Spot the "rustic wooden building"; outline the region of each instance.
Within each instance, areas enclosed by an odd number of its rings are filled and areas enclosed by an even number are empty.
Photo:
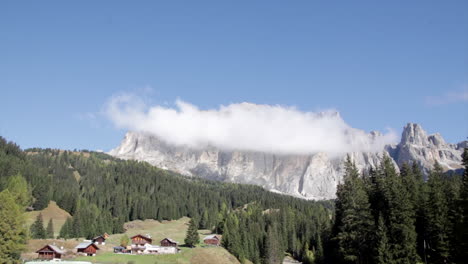
[[[152,239],[148,236],[144,236],[140,234],[131,237],[133,247],[134,246],[142,245],[140,246],[142,246],[146,244],[150,244],[152,243]]]
[[[62,255],[66,254],[65,253],[64,251],[60,249],[56,246],[52,245],[47,245],[37,251],[35,252],[38,253],[38,258],[41,259],[49,260],[52,259],[61,259]]]
[[[177,247],[178,243],[178,242],[173,240],[169,238],[164,238],[164,239],[160,241],[161,246],[166,247]]]
[[[93,237],[92,241],[94,244],[99,245],[105,245],[106,238],[103,236],[98,236],[94,238]]]
[[[97,251],[99,248],[93,243],[87,242],[83,242],[85,243],[80,243],[79,245],[75,247],[77,249],[77,253],[79,253],[83,254],[87,256],[95,256]]]
[[[212,245],[219,246],[221,242],[221,236],[217,235],[211,235],[207,236],[203,239],[204,243],[208,245]]]

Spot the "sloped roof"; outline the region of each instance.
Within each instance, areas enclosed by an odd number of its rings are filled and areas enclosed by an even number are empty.
[[[161,242],[165,240],[168,240],[169,242],[178,244],[179,242],[176,241],[170,238],[165,238],[161,240]]]
[[[103,238],[105,240],[107,239],[102,235],[98,235],[100,236],[97,236],[92,239],[93,241],[99,238]]]
[[[138,234],[136,235],[131,237],[130,239],[132,239],[136,237],[141,237],[148,240],[153,240],[149,237],[144,235]]]
[[[219,240],[220,240],[220,236],[215,234],[211,235],[209,235],[204,238],[203,240],[210,239],[214,239],[215,238]]]
[[[47,245],[37,251],[36,252],[36,253],[43,252],[44,252],[44,249],[48,247],[53,251],[60,254],[65,254],[65,251],[60,249],[60,248],[54,245]]]
[[[96,247],[96,249],[99,249],[94,243],[90,242],[83,242],[79,244],[74,248],[77,249],[84,249],[90,246]]]

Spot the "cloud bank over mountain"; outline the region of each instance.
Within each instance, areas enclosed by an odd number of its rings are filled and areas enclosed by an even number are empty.
[[[274,105],[262,105],[247,103],[238,103],[225,106],[221,105],[216,109],[203,110],[192,104],[177,99],[174,107],[158,105],[150,106],[146,105],[143,99],[129,93],[111,97],[104,107],[105,115],[119,128],[150,133],[172,144],[188,146],[194,148],[202,148],[210,146],[226,150],[238,150],[290,154],[307,154],[321,152],[325,152],[331,155],[338,155],[351,152],[371,152],[382,151],[385,145],[396,142],[398,138],[393,131],[380,135],[371,135],[362,130],[352,128],[342,119],[336,111],[331,110],[317,113],[301,111],[293,107]]]

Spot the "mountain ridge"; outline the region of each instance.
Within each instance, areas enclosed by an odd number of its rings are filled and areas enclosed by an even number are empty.
[[[346,154],[336,157],[324,152],[308,154],[278,154],[262,152],[231,150],[225,151],[214,147],[196,148],[170,144],[152,134],[141,132],[128,132],[120,145],[108,153],[113,156],[124,159],[132,159],[144,161],[161,168],[175,171],[184,175],[199,177],[215,180],[259,185],[269,190],[287,194],[302,198],[319,200],[335,198],[337,184],[341,181],[344,169],[344,161]],[[403,130],[401,140],[398,144],[385,146],[380,152],[354,152],[349,154],[356,163],[359,170],[369,169],[378,165],[382,156],[389,155],[397,166],[414,159],[426,174],[437,160],[445,170],[455,170],[461,168],[461,160],[462,146],[466,145],[466,141],[456,144],[446,143],[440,134],[428,135],[419,124],[408,123]],[[368,134],[370,138],[375,139],[382,135],[378,132],[373,131]]]

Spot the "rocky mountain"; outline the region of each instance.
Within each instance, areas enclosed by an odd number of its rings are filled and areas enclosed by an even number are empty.
[[[408,161],[413,161],[417,162],[427,175],[428,170],[432,168],[435,161],[438,161],[445,170],[456,170],[462,168],[461,164],[462,160],[461,155],[463,151],[463,148],[468,146],[468,141],[464,141],[457,144],[451,144],[446,142],[439,133],[428,135],[419,124],[410,123],[405,126],[402,134],[401,141],[397,146],[387,146],[386,150],[398,165]]]
[[[307,199],[330,199],[335,197],[336,187],[342,178],[344,167],[345,155],[339,156],[331,156],[326,153],[319,153],[307,155],[290,155],[245,151],[225,151],[210,147],[201,149],[172,145],[150,134],[138,132],[128,132],[120,145],[108,154],[124,159],[132,159],[146,161],[161,168],[175,171],[188,176],[193,176],[222,181],[260,185],[269,190],[288,194]],[[350,153],[351,157],[356,163],[359,169],[366,169],[377,166],[382,155],[389,154],[398,165],[406,161],[415,160],[426,171],[431,168],[436,160],[447,170],[453,170],[461,168],[461,155],[464,142],[457,145],[446,143],[439,134],[429,135],[418,125],[409,123],[404,129],[400,143],[393,146],[386,146],[380,153],[360,152]],[[376,132],[372,132],[368,135],[371,139],[381,136]]]

